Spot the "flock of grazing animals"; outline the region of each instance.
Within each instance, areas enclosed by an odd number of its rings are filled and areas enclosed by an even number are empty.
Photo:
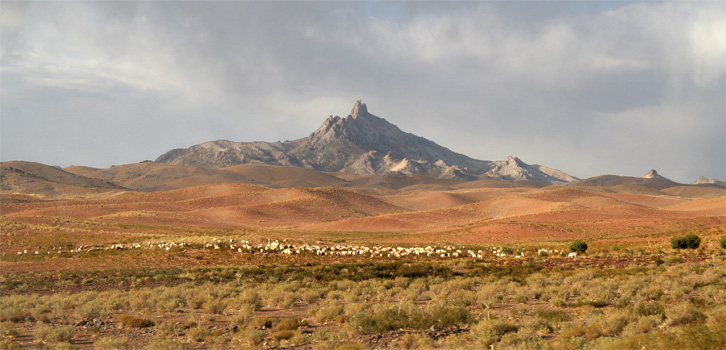
[[[116,243],[104,247],[98,246],[81,246],[71,249],[63,249],[63,247],[53,247],[45,252],[46,256],[52,253],[74,253],[104,250],[149,249],[163,249],[167,251],[174,249],[204,249],[227,250],[250,254],[272,254],[289,255],[312,254],[320,256],[349,256],[399,258],[414,256],[441,258],[469,258],[480,259],[491,257],[521,259],[531,254],[524,248],[519,249],[515,252],[512,248],[496,247],[475,250],[464,247],[445,246],[407,247],[398,247],[351,245],[313,245],[307,244],[297,245],[289,243],[285,240],[281,241],[268,239],[266,243],[253,244],[246,240],[227,240],[216,239],[204,244],[198,244],[186,242],[177,242],[155,241],[142,244],[137,243],[129,244]],[[532,256],[543,256],[556,255],[576,258],[578,254],[573,252],[566,255],[562,250],[544,248],[533,250]],[[40,255],[43,247],[29,254],[28,250],[18,251],[17,255],[31,254]]]

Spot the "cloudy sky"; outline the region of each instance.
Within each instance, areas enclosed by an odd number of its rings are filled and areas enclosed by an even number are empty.
[[[60,166],[79,165],[101,167],[152,159],[170,150],[220,138],[236,141],[273,141],[302,138],[319,127],[328,115],[347,115],[356,99],[363,99],[370,111],[410,132],[475,158],[495,161],[514,154],[526,162],[546,165],[583,178],[605,174],[640,176],[653,167],[674,181],[691,182],[701,175],[726,179],[726,2],[591,2],[250,2],[1,2],[0,160],[25,160]]]

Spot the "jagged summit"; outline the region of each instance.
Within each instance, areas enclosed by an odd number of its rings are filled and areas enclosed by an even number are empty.
[[[668,179],[660,175],[655,169],[652,169],[642,176],[642,178],[649,179],[661,179],[668,180]]]
[[[357,117],[362,116],[364,117],[369,115],[368,113],[366,104],[361,101],[362,100],[357,100],[349,116],[353,118],[359,118]]]
[[[422,137],[405,132],[386,120],[370,113],[365,103],[358,99],[347,117],[329,116],[318,129],[307,137],[291,141],[270,143],[264,142],[234,142],[221,140],[204,143],[185,149],[175,149],[159,157],[156,162],[190,166],[219,168],[248,163],[303,167],[316,170],[362,174],[417,174],[440,178],[490,178],[510,180],[529,180],[550,183],[569,183],[576,179],[562,172],[537,165],[530,166],[515,157],[509,157],[503,161],[495,162],[474,159],[450,150]]]

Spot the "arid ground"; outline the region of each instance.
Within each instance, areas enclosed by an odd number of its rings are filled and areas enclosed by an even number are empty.
[[[73,167],[64,170],[80,177],[45,183],[32,178],[27,164],[6,164],[25,173],[4,171],[0,211],[1,335],[3,348],[156,348],[296,348],[300,349],[439,348],[726,348],[726,250],[719,245],[726,232],[726,192],[719,186],[670,186],[595,182],[558,186],[486,180],[439,180],[408,176],[367,176],[320,173],[297,168],[241,166],[206,173],[186,167],[183,176],[175,166],[143,163],[106,169]],[[670,238],[689,233],[701,237],[699,249],[672,250]],[[568,257],[573,240],[587,242],[587,252]]]

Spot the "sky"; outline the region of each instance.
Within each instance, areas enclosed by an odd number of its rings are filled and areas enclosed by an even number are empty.
[[[530,164],[542,164],[581,178],[610,174],[639,177],[652,169],[675,181],[690,183],[700,176],[726,178],[726,1],[629,2],[625,1],[403,2],[216,1],[24,2],[1,1],[0,10],[0,161],[23,160],[61,166],[82,165],[102,168],[153,159],[170,150],[218,139],[237,141],[283,141],[305,137],[318,128],[329,115],[347,116],[356,100],[362,99],[370,112],[408,131],[475,159],[494,160],[515,156]]]

